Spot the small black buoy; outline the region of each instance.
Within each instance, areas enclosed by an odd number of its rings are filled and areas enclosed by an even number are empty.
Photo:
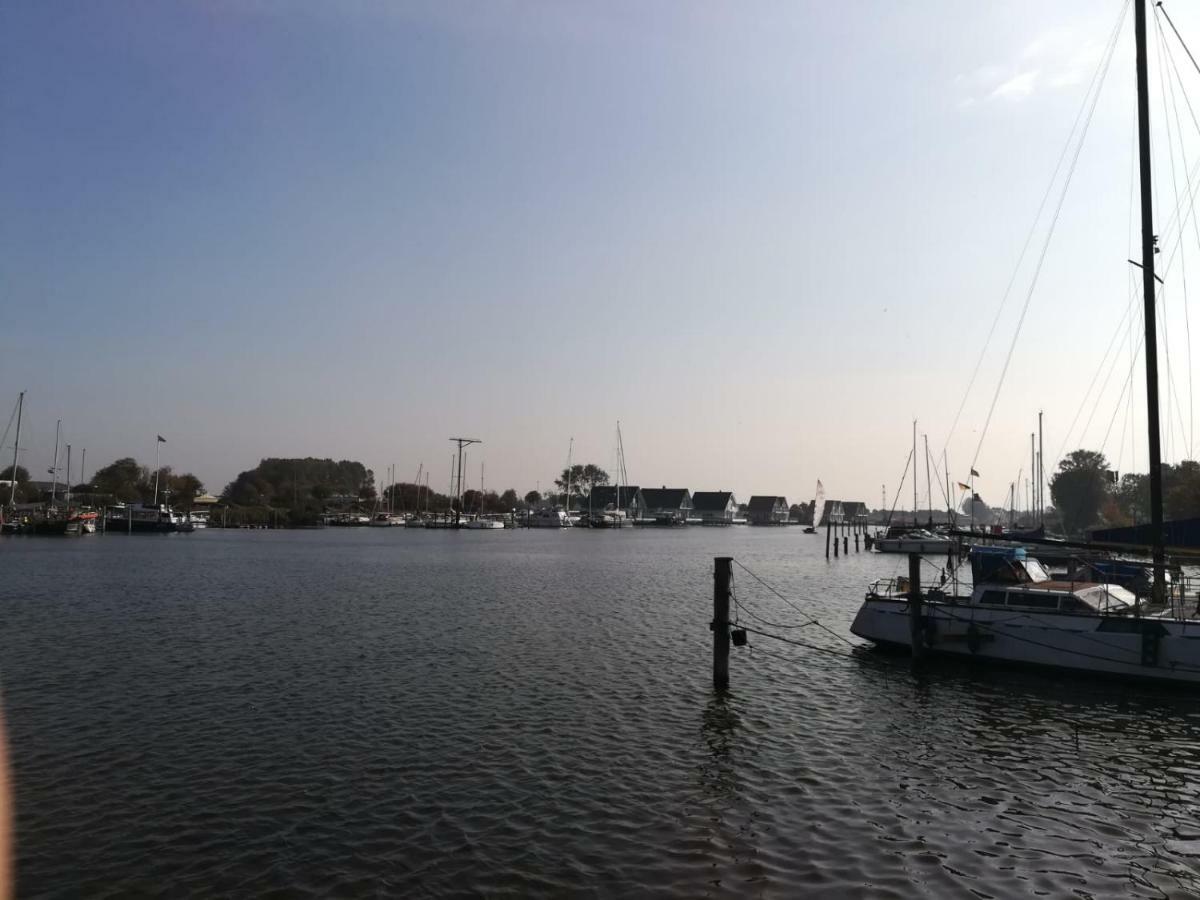
[[[747,633],[745,629],[733,629],[731,632],[731,636],[732,642],[735,647],[742,647],[747,645]]]

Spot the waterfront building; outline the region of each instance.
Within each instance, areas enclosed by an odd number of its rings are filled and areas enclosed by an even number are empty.
[[[789,507],[785,496],[754,495],[750,499],[748,509],[748,520],[750,525],[781,525],[787,523],[789,516]]]
[[[600,485],[592,488],[589,497],[581,500],[581,511],[599,514],[610,508],[615,511],[624,511],[626,520],[637,521],[646,517],[646,504],[641,487],[624,485],[619,487],[611,485]]]
[[[737,512],[738,504],[732,492],[716,491],[700,491],[692,494],[692,515],[704,524],[732,524]]]
[[[689,489],[669,488],[664,487],[657,489],[643,489],[642,494],[646,508],[646,517],[660,524],[685,524],[693,508],[693,502]]]

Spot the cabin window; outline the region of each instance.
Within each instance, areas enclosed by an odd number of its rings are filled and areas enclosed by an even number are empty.
[[[1000,605],[1005,605],[1005,593],[1002,591],[984,591],[980,600],[981,604]]]
[[[1057,609],[1059,597],[1051,595],[1040,595],[1021,592],[1009,594],[1008,606],[1016,606],[1041,609]]]
[[[1060,608],[1063,611],[1075,613],[1089,613],[1094,611],[1090,605],[1076,597],[1072,596],[1062,598]]]

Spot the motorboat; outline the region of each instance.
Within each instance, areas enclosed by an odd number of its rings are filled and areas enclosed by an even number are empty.
[[[948,554],[955,546],[955,542],[952,538],[924,529],[913,529],[900,534],[877,538],[873,542],[873,547],[877,552],[888,553]]]
[[[560,528],[572,526],[571,518],[564,510],[546,507],[538,510],[528,517],[528,526],[535,528]]]

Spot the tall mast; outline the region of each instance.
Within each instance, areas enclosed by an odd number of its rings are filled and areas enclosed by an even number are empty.
[[[1044,493],[1045,483],[1044,468],[1043,421],[1043,412],[1039,410],[1038,419],[1038,467],[1037,471],[1038,483],[1039,505],[1038,510],[1039,524],[1044,525],[1045,517],[1045,502]]]
[[[1031,451],[1031,481],[1032,489],[1030,503],[1030,510],[1031,522],[1030,527],[1034,527],[1038,520],[1036,511],[1038,502],[1038,493],[1036,477],[1037,468],[1036,463],[1035,434],[1031,433],[1030,437],[1031,441],[1030,445]]]
[[[14,443],[14,450],[12,467],[10,475],[11,479],[10,502],[10,506],[15,506],[15,497],[17,482],[17,472],[19,448],[22,419],[24,391],[19,394],[17,414],[16,435]]]
[[[58,471],[59,448],[61,425],[61,418],[56,422],[56,438],[53,462],[53,467],[51,471],[52,477],[52,483],[51,506],[53,506],[56,500],[57,475]]]
[[[1152,188],[1145,0],[1134,0],[1140,178],[1142,244],[1142,268],[1145,335],[1145,352],[1152,545],[1154,578],[1153,600],[1162,603],[1165,577],[1165,549],[1164,542],[1158,386],[1155,287],[1155,266],[1156,240],[1153,223]]]
[[[573,452],[573,435],[570,439],[567,466],[567,484],[566,511],[568,515],[570,514],[571,492],[571,475]]]
[[[930,460],[928,444],[928,436],[927,433],[924,437],[927,475],[927,492],[930,524],[932,524],[932,483],[930,473]]]
[[[462,497],[463,491],[462,487],[463,469],[463,447],[482,442],[478,439],[472,439],[453,437],[448,440],[456,443],[457,447],[457,477],[456,481],[458,502],[458,508],[455,512],[454,522],[455,526],[459,525],[462,509]],[[452,473],[455,471],[452,467]]]
[[[65,501],[69,508],[71,497],[71,445],[67,443],[66,448],[67,455],[66,472],[66,496]]]
[[[912,431],[913,491],[914,496],[913,517],[914,527],[919,524],[917,520],[918,500],[917,467],[916,459],[917,437],[917,420],[914,419]]]

